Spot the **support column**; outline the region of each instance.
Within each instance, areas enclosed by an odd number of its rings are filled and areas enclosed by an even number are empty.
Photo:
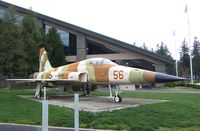
[[[77,36],[77,61],[83,60],[86,59],[86,42],[85,35],[80,33],[78,33]]]

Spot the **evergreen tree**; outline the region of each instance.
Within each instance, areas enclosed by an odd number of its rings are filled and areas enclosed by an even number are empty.
[[[154,52],[154,50],[155,49],[151,48],[151,52]]]
[[[141,49],[148,50],[148,46],[147,48],[146,43],[142,43],[144,44],[140,47],[143,48]]]
[[[38,71],[39,55],[39,46],[42,42],[42,33],[40,28],[39,23],[37,20],[33,11],[29,10],[29,11],[24,17],[22,21],[22,34],[21,32],[22,41],[24,45],[24,52],[26,56],[25,58],[26,62],[26,65],[27,75],[29,75],[37,71]]]
[[[193,49],[192,53],[193,57],[192,62],[193,60],[193,72],[196,79],[199,79],[200,77],[200,41],[196,38],[198,37],[195,37],[193,45]]]
[[[185,77],[189,77],[189,71],[190,63],[189,48],[186,41],[184,40],[186,39],[184,39],[181,46],[180,59],[180,64],[179,62],[180,66],[179,68],[180,70],[180,74],[179,72],[180,75]]]
[[[161,40],[161,44],[157,44],[157,50],[156,48],[155,53],[159,54],[159,55],[163,56],[172,60],[173,59],[169,50],[167,46],[168,45],[165,45]],[[174,76],[175,72],[175,66],[173,65],[166,65],[166,72],[169,74],[173,74]]]
[[[65,60],[64,48],[61,40],[60,35],[57,31],[55,27],[51,27],[53,28],[50,28],[48,33],[47,34],[45,39],[46,43],[46,45],[48,53],[49,59],[53,67],[57,67],[62,65],[66,63]]]
[[[2,20],[0,24],[0,30],[1,28],[0,35],[0,69],[2,73],[10,78],[11,78],[12,75],[22,75],[23,73],[24,66],[23,63],[24,63],[23,58],[23,50],[22,52],[23,46],[20,39],[20,27],[17,23],[17,19],[15,14],[15,10],[12,8],[8,8],[8,9],[4,14]]]
[[[170,52],[167,46],[168,45],[165,45],[161,40],[161,44],[157,44],[157,50],[155,50],[155,54],[156,53],[162,56],[172,59],[171,53]]]

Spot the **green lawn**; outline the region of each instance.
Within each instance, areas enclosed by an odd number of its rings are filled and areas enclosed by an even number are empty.
[[[170,102],[149,105],[145,105],[138,107],[131,108],[110,112],[101,113],[96,115],[91,113],[80,112],[80,127],[85,128],[115,129],[114,130],[120,129],[142,131],[155,131],[153,130],[162,131],[170,131],[181,130],[188,131],[192,130],[196,131],[200,130],[200,94],[169,93],[153,93],[131,92],[123,92],[122,95],[124,97],[149,98],[154,99],[159,99],[170,100]],[[17,96],[17,95],[30,94],[34,94],[33,90],[17,89],[0,89],[0,122],[19,123],[33,124],[40,125],[41,123],[41,103],[32,101],[26,100]],[[54,106],[49,106],[49,125],[56,126],[62,126],[73,127],[73,110]],[[100,92],[93,92],[92,95],[108,95],[108,93]]]

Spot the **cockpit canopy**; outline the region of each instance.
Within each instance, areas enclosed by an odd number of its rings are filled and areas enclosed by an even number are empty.
[[[108,64],[113,65],[117,65],[117,64],[108,59],[102,58],[92,58],[88,60],[88,63],[94,65],[101,65]]]

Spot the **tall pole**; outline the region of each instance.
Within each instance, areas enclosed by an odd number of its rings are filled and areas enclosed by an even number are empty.
[[[189,23],[190,25],[189,20],[189,16],[187,4],[186,3],[185,12],[186,13],[187,13],[188,27],[188,38],[189,48],[190,62],[190,69],[191,81],[192,85],[193,83],[193,74],[192,61],[192,56],[191,49],[190,36],[190,28]]]

